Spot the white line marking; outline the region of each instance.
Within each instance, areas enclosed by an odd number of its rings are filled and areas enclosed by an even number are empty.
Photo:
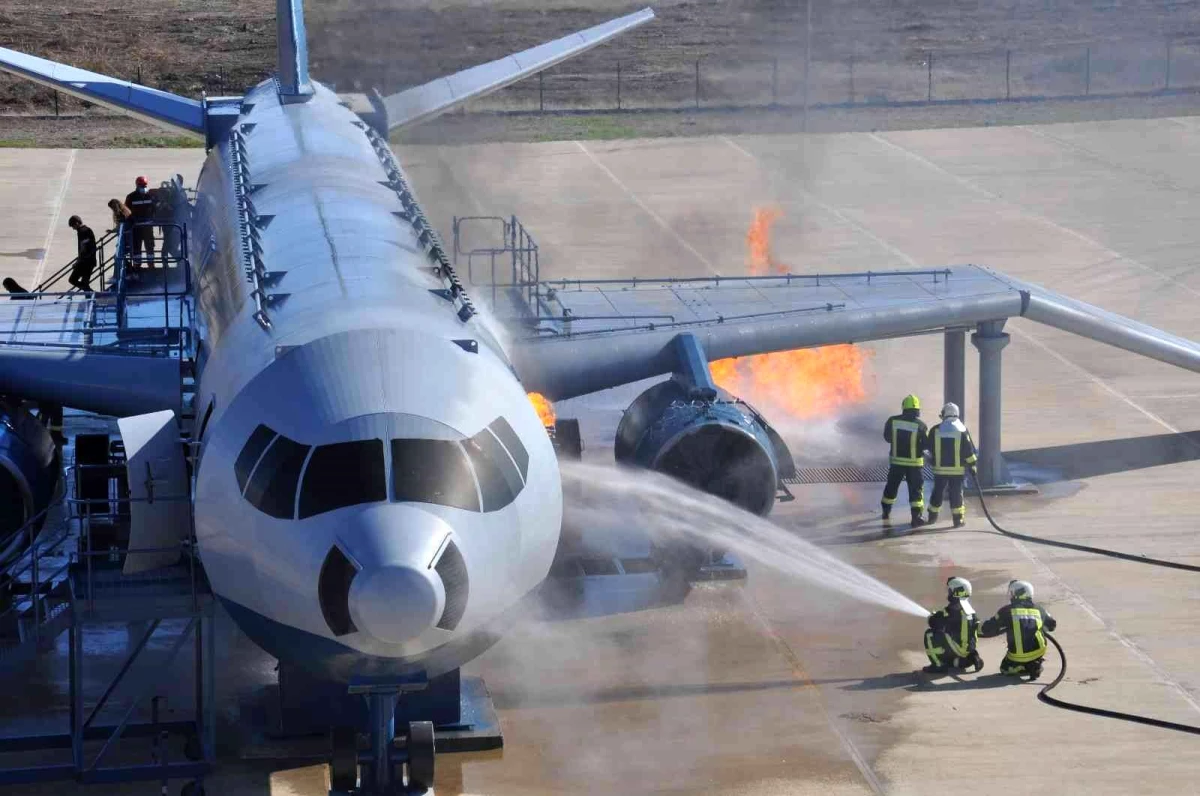
[[[631,190],[608,168],[598,160],[582,142],[576,141],[577,147],[618,186],[625,192],[634,203],[648,215],[677,242],[693,255],[715,275],[721,274],[710,261],[677,232],[663,219],[649,207]]]
[[[63,176],[57,201],[52,212],[49,226],[44,242],[42,257],[35,272],[31,289],[41,283],[45,265],[48,260],[54,235],[69,186],[74,163],[78,149],[71,149]]]
[[[985,197],[1014,209],[1023,215],[1057,231],[1075,238],[1105,253],[1112,258],[1121,260],[1146,271],[1194,295],[1200,296],[1199,291],[1158,270],[1108,247],[1083,233],[1058,223],[1038,213],[990,191],[964,177],[958,175],[918,154],[875,133],[868,133],[870,138],[937,172],[946,176],[963,186]]]
[[[1193,709],[1200,713],[1200,703],[1173,677],[1160,666],[1151,656],[1104,618],[1090,602],[1061,578],[1020,540],[1008,539],[1024,557],[1043,572],[1044,576],[1056,583],[1071,599],[1090,616],[1115,640],[1127,649],[1161,681],[1171,687]],[[1057,360],[1080,372],[1096,385],[1171,432],[1178,434],[1179,430],[1158,416],[1143,407],[1099,377],[1054,350],[1027,332],[1015,328],[1014,332]],[[878,241],[910,263],[916,266],[916,260],[868,231],[871,238]],[[759,158],[739,147],[735,147],[755,160]],[[896,148],[907,153],[901,146]]]
[[[836,723],[824,704],[820,689],[810,676],[792,647],[777,633],[763,614],[760,607],[746,589],[739,590],[747,604],[751,613],[758,621],[788,664],[794,675],[801,679],[803,687],[813,690],[817,705],[830,728],[838,738],[844,749],[861,773],[872,791],[877,794],[885,794],[886,790],[867,761],[848,734]]]

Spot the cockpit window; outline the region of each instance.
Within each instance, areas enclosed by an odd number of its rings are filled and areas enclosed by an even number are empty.
[[[408,439],[393,439],[391,443],[394,493],[396,501],[428,503],[476,511],[480,510],[479,496],[470,466],[460,443],[450,440]]]
[[[279,435],[266,451],[254,469],[245,492],[245,498],[258,509],[273,517],[290,520],[294,515],[294,506],[298,480],[310,447],[296,442]]]
[[[299,519],[305,518],[346,506],[387,500],[385,464],[382,439],[370,439],[318,446],[313,452],[304,474],[299,503]]]
[[[264,425],[260,424],[251,435],[236,459],[234,467],[236,477],[240,491],[244,492],[251,474],[262,455],[276,435],[274,431]]]
[[[496,511],[510,504],[523,487],[524,481],[513,460],[498,439],[490,430],[486,428],[462,443],[474,468],[482,496],[484,512]]]
[[[505,447],[517,466],[523,481],[527,478],[528,464],[529,459],[528,454],[515,431],[503,417],[498,417],[489,427]]]

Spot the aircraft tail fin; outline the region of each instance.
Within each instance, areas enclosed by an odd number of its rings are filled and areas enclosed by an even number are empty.
[[[102,105],[151,123],[179,132],[203,136],[205,131],[204,112],[201,102],[177,95],[0,47],[0,70],[96,104]]]
[[[285,101],[304,102],[315,93],[308,74],[308,58],[303,5],[303,0],[276,0],[277,39],[277,73],[280,95]]]
[[[391,95],[381,100],[386,113],[388,131],[422,122],[471,100],[498,90],[599,45],[654,18],[653,10],[647,8],[642,10],[492,62],[484,64]]]

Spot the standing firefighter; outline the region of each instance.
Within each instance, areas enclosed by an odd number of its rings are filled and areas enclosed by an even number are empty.
[[[127,195],[124,204],[130,212],[130,220],[132,224],[129,241],[129,253],[135,272],[143,264],[148,268],[153,266],[155,251],[154,227],[153,229],[155,200],[154,192],[149,190],[147,177],[139,175],[135,181],[135,190]]]
[[[972,590],[970,582],[962,577],[952,577],[947,580],[947,603],[946,607],[930,615],[924,638],[925,650],[931,663],[922,670],[931,674],[943,674],[949,671],[965,671],[973,666],[975,673],[983,669],[983,661],[976,649],[979,627],[979,620],[969,600]]]
[[[934,480],[930,499],[928,523],[936,522],[941,507],[944,492],[948,491],[954,527],[959,527],[964,523],[965,511],[963,496],[963,483],[967,467],[973,469],[978,457],[969,431],[959,418],[959,407],[953,403],[946,403],[939,414],[943,421],[929,431],[929,448],[932,455]]]
[[[1056,621],[1045,609],[1033,602],[1033,586],[1027,582],[1015,580],[1009,582],[1008,589],[1010,604],[1001,608],[996,615],[983,623],[980,630],[980,636],[986,638],[1006,634],[1008,651],[1001,664],[1001,672],[1008,675],[1029,675],[1031,680],[1039,678],[1042,670],[1042,662],[1046,649],[1044,631],[1053,631],[1056,627]]]
[[[883,434],[884,438],[891,445],[887,480],[882,499],[882,512],[884,521],[889,519],[892,506],[895,502],[901,481],[907,481],[912,527],[923,525],[922,514],[924,507],[922,470],[924,462],[923,455],[927,448],[927,426],[919,419],[920,405],[918,397],[910,394],[902,400],[902,413],[891,417],[886,421]]]

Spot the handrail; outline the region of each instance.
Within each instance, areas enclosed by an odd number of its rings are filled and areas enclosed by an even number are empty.
[[[79,259],[78,255],[64,266],[49,276],[41,283],[32,289],[31,293],[46,293],[46,288],[60,281],[73,270]],[[116,254],[112,259],[104,257],[104,245],[110,243],[119,235],[120,225],[116,229],[108,230],[97,242],[96,247],[98,255],[97,259],[101,270],[102,284],[103,286],[103,274],[104,266],[115,261]],[[72,287],[71,292],[76,290]]]
[[[948,280],[953,273],[951,268],[939,268],[935,269],[903,270],[878,272],[871,271],[827,274],[795,274],[789,273],[765,275],[744,275],[685,277],[671,277],[612,279],[552,279],[539,283],[551,287],[560,287],[564,289],[571,286],[580,287],[587,285],[630,285],[635,288],[640,285],[681,284],[736,282],[758,282],[781,281],[788,283],[801,280],[838,280],[865,277],[869,282],[874,278],[900,276],[934,276],[935,283],[940,275]]]

